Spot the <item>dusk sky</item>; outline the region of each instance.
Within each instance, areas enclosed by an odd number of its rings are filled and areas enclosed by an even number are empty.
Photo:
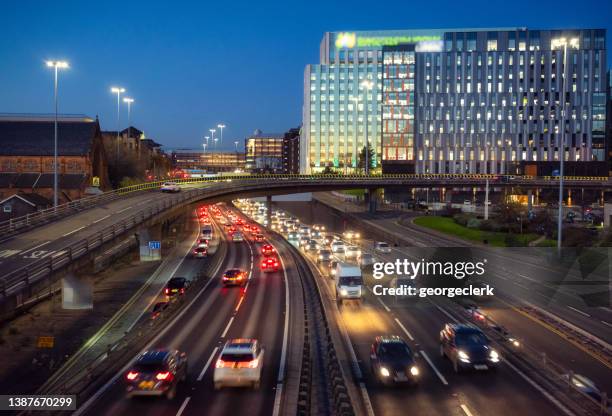
[[[122,85],[134,99],[132,124],[168,148],[199,147],[208,130],[221,122],[227,125],[224,134],[225,147],[234,149],[234,140],[241,140],[258,128],[267,132],[282,132],[301,123],[304,65],[318,62],[319,43],[325,31],[460,27],[607,28],[609,46],[612,39],[612,0],[554,1],[517,0],[504,2],[486,1],[439,1],[341,2],[331,1],[204,1],[146,2],[20,1],[4,2],[0,16],[0,113],[51,113],[53,109],[52,71],[45,67],[45,59],[66,59],[72,67],[60,74],[60,112],[98,115],[103,129],[116,129],[116,97],[109,92],[112,85]],[[121,128],[126,127],[126,109],[123,104]]]

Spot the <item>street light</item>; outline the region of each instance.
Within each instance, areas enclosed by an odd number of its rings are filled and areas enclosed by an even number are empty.
[[[365,91],[365,140],[366,144],[365,155],[365,175],[369,175],[370,162],[369,159],[369,148],[368,125],[368,98],[369,92],[374,88],[374,82],[366,79],[362,81],[360,85]]]
[[[239,165],[239,161],[238,148],[239,141],[237,140],[233,143],[235,144],[236,158],[236,166],[238,169]]]
[[[487,141],[485,148],[485,172],[484,172],[486,177],[485,180],[485,199],[484,216],[484,220],[488,220],[489,216],[489,186],[488,169],[489,147],[490,143],[488,142]]]
[[[57,208],[58,202],[58,69],[65,69],[69,68],[69,64],[65,61],[46,61],[47,67],[54,68],[54,96],[55,108],[54,131],[54,189],[53,202],[54,208]]]
[[[227,126],[223,124],[218,124],[217,126],[220,130],[220,141],[221,147],[223,144],[223,129]]]
[[[111,90],[112,93],[117,94],[117,133],[116,156],[116,163],[118,163],[119,148],[120,134],[120,95],[126,91],[125,88],[119,87],[112,87]]]
[[[211,137],[213,141],[213,147],[214,149],[214,145],[216,142],[214,135],[216,131],[215,129],[209,129],[209,130],[211,133]]]
[[[134,99],[129,97],[125,97],[123,100],[127,105],[128,110],[127,114],[128,126],[128,138],[131,137],[131,111],[131,104],[134,103]]]
[[[560,252],[562,245],[563,197],[563,181],[564,169],[565,147],[565,128],[566,106],[567,73],[567,49],[568,45],[572,48],[576,49],[579,48],[579,39],[575,38],[567,39],[563,37],[561,38],[555,38],[551,39],[551,49],[558,49],[563,48],[563,58],[562,95],[561,118],[561,133],[559,141],[560,158],[559,181],[558,225],[557,246]]]

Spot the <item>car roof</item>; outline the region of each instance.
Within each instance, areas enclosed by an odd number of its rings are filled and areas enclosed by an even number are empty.
[[[149,350],[144,352],[138,357],[137,362],[139,364],[146,364],[163,363],[167,358],[170,355],[171,351],[166,349],[158,349],[154,350]]]
[[[402,338],[400,336],[394,335],[384,335],[380,336],[376,336],[376,342],[379,343],[383,343],[387,344],[394,343],[399,343],[407,345],[406,341]]]
[[[223,348],[222,353],[232,353],[236,354],[245,353],[252,353],[255,349],[258,342],[257,339],[243,338],[238,338],[236,339],[229,339],[225,344]]]
[[[483,333],[481,329],[471,324],[449,324],[450,327],[458,334]]]
[[[184,277],[173,277],[167,282],[170,283],[181,283],[186,281],[187,279]]]

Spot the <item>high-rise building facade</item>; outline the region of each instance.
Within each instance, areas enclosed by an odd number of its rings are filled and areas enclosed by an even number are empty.
[[[281,173],[283,168],[282,160],[283,138],[284,134],[267,134],[257,129],[254,134],[245,140],[245,146],[246,160],[245,169],[251,172],[264,173]]]
[[[286,174],[296,174],[300,172],[299,165],[300,159],[299,154],[300,132],[300,128],[290,128],[284,135],[282,149],[282,172]]]
[[[605,161],[606,31],[602,29],[534,30],[525,28],[422,30],[325,33],[320,48],[320,64],[306,66],[304,80],[303,126],[300,163],[302,172],[318,172],[329,166],[345,172],[354,171],[358,165],[358,156],[367,140],[374,150],[373,166],[387,172],[446,173],[514,173],[526,162],[558,162],[561,153],[568,162]],[[563,38],[567,45],[567,67],[564,66]],[[565,124],[565,146],[560,145]]]

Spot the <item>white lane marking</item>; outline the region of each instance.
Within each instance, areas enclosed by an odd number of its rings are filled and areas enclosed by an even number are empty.
[[[190,397],[186,397],[184,401],[178,411],[176,415],[177,416],[181,416],[186,407],[190,400]]]
[[[230,327],[234,320],[234,317],[232,316],[229,321],[221,336],[223,338],[225,337]]]
[[[206,290],[210,284],[215,280],[210,278],[205,285],[185,307],[174,318],[168,325],[161,329],[159,333],[140,351],[143,352],[149,349],[163,337],[186,313]],[[120,371],[101,387],[86,401],[74,412],[72,416],[78,416],[84,414],[91,405],[97,401],[104,392],[108,390],[110,386],[116,383],[117,379],[123,375],[133,365],[133,360],[132,360],[123,367]],[[214,274],[218,273],[221,263]]]
[[[584,316],[589,317],[592,315],[587,314],[587,313],[580,310],[571,306],[567,305],[566,305],[568,308],[578,313],[583,315]]]
[[[429,365],[434,371],[435,373],[444,385],[448,385],[448,381],[446,379],[437,368],[430,359],[424,350],[420,350],[420,352],[423,357]]]
[[[395,319],[396,322],[408,337],[411,341],[414,341],[414,339],[412,335],[411,334],[399,320],[400,319],[396,318]]]
[[[132,206],[128,206],[130,207],[127,207],[121,210],[116,212],[116,214],[118,214],[128,210],[132,208]]]
[[[22,255],[34,250],[35,250],[51,242],[52,241],[47,241],[43,243],[31,248],[26,250],[20,253],[22,254]]]
[[[444,309],[438,305],[434,303],[432,302],[434,301],[429,300],[432,305],[433,305],[445,315],[455,323],[457,323],[458,325],[459,321],[457,319]]]
[[[462,409],[466,416],[473,416],[469,409],[465,404],[461,404],[460,407]]]
[[[110,217],[110,214],[107,215],[96,220],[91,223],[94,224],[95,224],[104,220]]]
[[[211,363],[217,352],[219,348],[220,347],[215,347],[211,354],[209,358],[202,369],[198,377],[197,376],[197,381],[201,381],[203,378]]]
[[[239,309],[244,299],[244,294],[240,299],[235,309],[235,311],[236,313]]]
[[[375,295],[376,298],[381,304],[387,312],[389,312],[391,311],[389,307],[384,303],[380,297]],[[373,293],[371,288],[368,285],[368,290]]]
[[[285,289],[285,317],[283,333],[283,339],[279,369],[277,380],[277,388],[275,393],[275,397],[273,411],[273,416],[278,416],[280,413],[280,408],[282,396],[286,363],[286,359],[288,338],[289,314],[290,312],[289,305],[289,297],[288,278],[285,265],[281,255],[279,257],[283,270]]]
[[[85,228],[85,226],[82,226],[67,233],[62,235],[62,237],[64,237],[70,235],[79,231]]]
[[[510,362],[506,359],[505,364],[515,371],[516,373],[526,381],[533,387],[542,394],[558,408],[565,414],[569,416],[575,415],[566,407],[554,397],[543,388],[530,378],[521,371]]]
[[[601,320],[602,323],[607,326],[612,327],[612,324],[605,321]]]

